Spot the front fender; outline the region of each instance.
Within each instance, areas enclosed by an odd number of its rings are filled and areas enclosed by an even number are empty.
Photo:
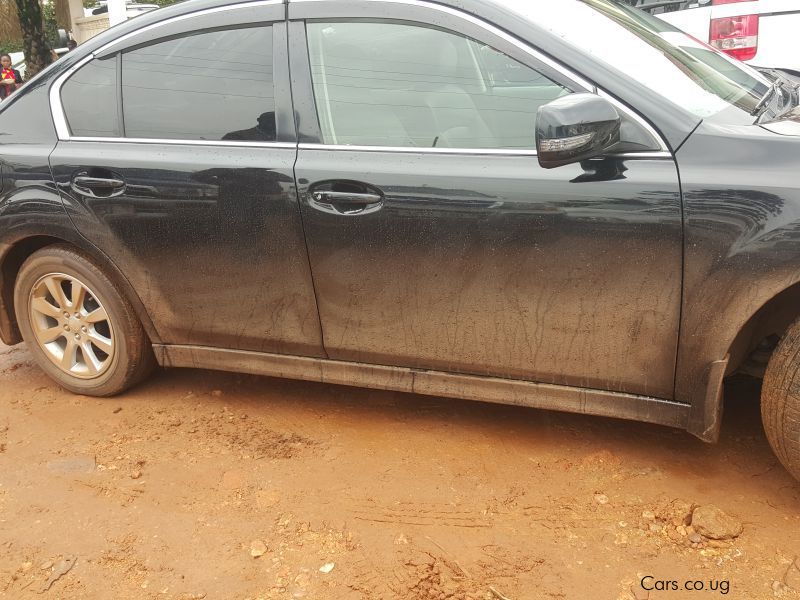
[[[678,153],[684,204],[685,227],[684,292],[681,332],[676,377],[676,400],[693,405],[689,430],[703,439],[714,441],[719,435],[721,395],[709,392],[720,388],[715,378],[724,377],[724,369],[714,368],[724,361],[737,334],[757,311],[773,298],[800,281],[800,138],[781,136],[755,126],[720,128],[704,123]]]

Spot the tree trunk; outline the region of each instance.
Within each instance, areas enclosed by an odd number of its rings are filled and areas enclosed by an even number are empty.
[[[42,10],[38,0],[15,0],[18,12],[20,26],[22,31],[24,51],[26,62],[26,79],[30,78],[48,65],[51,61],[50,53],[44,32]]]

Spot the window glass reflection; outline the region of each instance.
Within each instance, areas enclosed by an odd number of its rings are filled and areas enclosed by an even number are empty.
[[[253,27],[249,28],[199,33],[151,45],[123,54],[122,65],[123,108],[126,137],[195,140],[259,141],[270,142],[276,139],[274,112],[275,108],[272,67],[272,27]]]

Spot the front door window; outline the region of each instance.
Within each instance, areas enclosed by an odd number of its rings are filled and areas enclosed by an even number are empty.
[[[535,149],[535,119],[539,107],[570,91],[531,68],[477,41],[432,27],[388,22],[314,22],[307,25],[312,80],[323,139],[325,144],[436,148]]]

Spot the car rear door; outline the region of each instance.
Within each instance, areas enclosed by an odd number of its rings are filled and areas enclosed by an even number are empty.
[[[327,353],[332,359],[514,378],[668,398],[672,396],[681,294],[681,210],[678,177],[674,161],[636,115],[622,108],[626,127],[648,139],[653,151],[546,170],[539,166],[533,141],[537,107],[562,94],[592,89],[585,81],[491,26],[449,8],[426,3],[305,1],[288,4],[293,94],[301,142],[295,172]]]
[[[161,339],[167,344],[205,346],[316,356],[323,355],[321,336],[293,177],[296,143],[288,77],[285,6],[277,2],[260,2],[202,11],[118,39],[68,74],[50,94],[60,140],[49,161],[69,213],[79,231],[119,265],[150,312]]]

